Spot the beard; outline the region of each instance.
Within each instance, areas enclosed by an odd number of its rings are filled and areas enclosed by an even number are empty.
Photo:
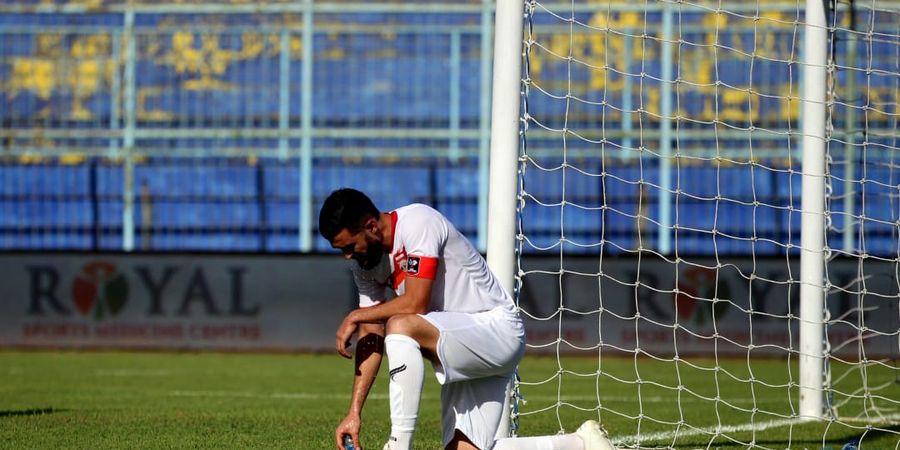
[[[356,260],[363,270],[370,270],[375,268],[380,262],[384,253],[379,242],[369,242],[368,244],[366,253]]]

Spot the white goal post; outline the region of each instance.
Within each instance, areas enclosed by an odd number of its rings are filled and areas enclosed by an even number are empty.
[[[824,346],[823,341],[825,322],[824,284],[825,206],[825,110],[826,94],[827,32],[824,5],[822,1],[806,0],[806,24],[804,28],[803,89],[802,146],[801,239],[800,384],[800,418],[818,419],[823,417]]]
[[[528,330],[528,354],[545,359],[521,369],[515,399],[528,401],[512,409],[522,435],[570,431],[588,417],[602,420],[620,446],[631,448],[701,446],[779,448],[856,440],[876,447],[900,441],[900,145],[900,1],[708,1],[694,0],[554,2],[499,0],[496,7],[487,256],[489,265],[515,295]]]

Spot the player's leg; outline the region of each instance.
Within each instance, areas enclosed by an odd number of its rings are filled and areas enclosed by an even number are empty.
[[[560,435],[533,437],[496,439],[497,433],[505,404],[506,388],[510,377],[489,377],[443,385],[441,395],[443,414],[444,441],[446,450],[615,450],[605,432],[595,420],[587,421],[575,433]]]
[[[440,364],[435,366],[435,374],[442,385],[441,398],[444,436],[442,445],[449,449],[489,449],[493,446],[505,409],[508,386],[515,368],[524,352],[524,330],[518,317],[513,313],[499,309],[473,314],[451,313],[431,313],[424,316],[441,331],[436,349]]]
[[[601,427],[594,421],[587,421],[575,434],[495,440],[506,402],[507,388],[513,372],[524,351],[524,338],[520,322],[502,311],[491,311],[477,314],[433,313],[424,316],[440,330],[436,350],[440,365],[435,367],[442,389],[441,397],[443,410],[444,445],[447,450],[499,449],[513,450],[613,450],[612,446]]]
[[[491,450],[584,450],[585,448],[582,440],[576,434],[568,434],[564,435],[546,436],[521,438],[508,438],[497,441]]]
[[[430,322],[422,316],[414,314],[396,315],[387,321],[386,328],[386,336],[393,334],[408,336],[417,342],[421,350],[421,354],[430,360],[435,363],[439,363],[436,354],[437,343],[440,336],[440,331]]]
[[[470,441],[460,430],[456,430],[453,438],[449,444],[445,448],[445,450],[479,450],[477,446]]]
[[[595,421],[588,421],[575,433],[561,435],[530,437],[506,438],[498,440],[490,450],[615,450],[605,433]],[[453,440],[446,446],[446,450],[481,450],[461,432],[457,430]]]
[[[586,422],[574,433],[561,435],[530,437],[507,438],[498,440],[491,450],[615,450],[605,431],[598,422],[591,420]]]
[[[387,323],[385,345],[390,371],[389,389],[391,424],[391,436],[384,448],[392,450],[407,450],[411,448],[419,407],[424,378],[424,369],[423,354],[430,356],[434,355],[439,332],[433,325],[418,315],[400,315],[391,318]]]

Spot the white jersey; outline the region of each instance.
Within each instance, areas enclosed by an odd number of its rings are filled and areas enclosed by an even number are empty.
[[[416,277],[434,280],[428,312],[441,311],[472,313],[486,311],[501,307],[511,312],[516,309],[511,297],[491,272],[484,259],[464,236],[439,212],[424,204],[411,204],[391,212],[393,235],[392,249],[389,255],[384,255],[380,264],[371,270],[364,270],[354,261],[351,266],[354,278],[360,293],[360,307],[373,306],[386,300],[385,288],[392,289],[396,295],[403,295],[406,277]]]

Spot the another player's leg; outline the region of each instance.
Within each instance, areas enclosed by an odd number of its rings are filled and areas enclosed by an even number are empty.
[[[420,316],[412,315],[404,315],[391,318],[387,324],[385,346],[390,371],[389,390],[391,422],[391,435],[389,441],[384,445],[385,450],[411,450],[424,379],[423,349],[425,354],[432,354],[438,337],[438,330]]]

